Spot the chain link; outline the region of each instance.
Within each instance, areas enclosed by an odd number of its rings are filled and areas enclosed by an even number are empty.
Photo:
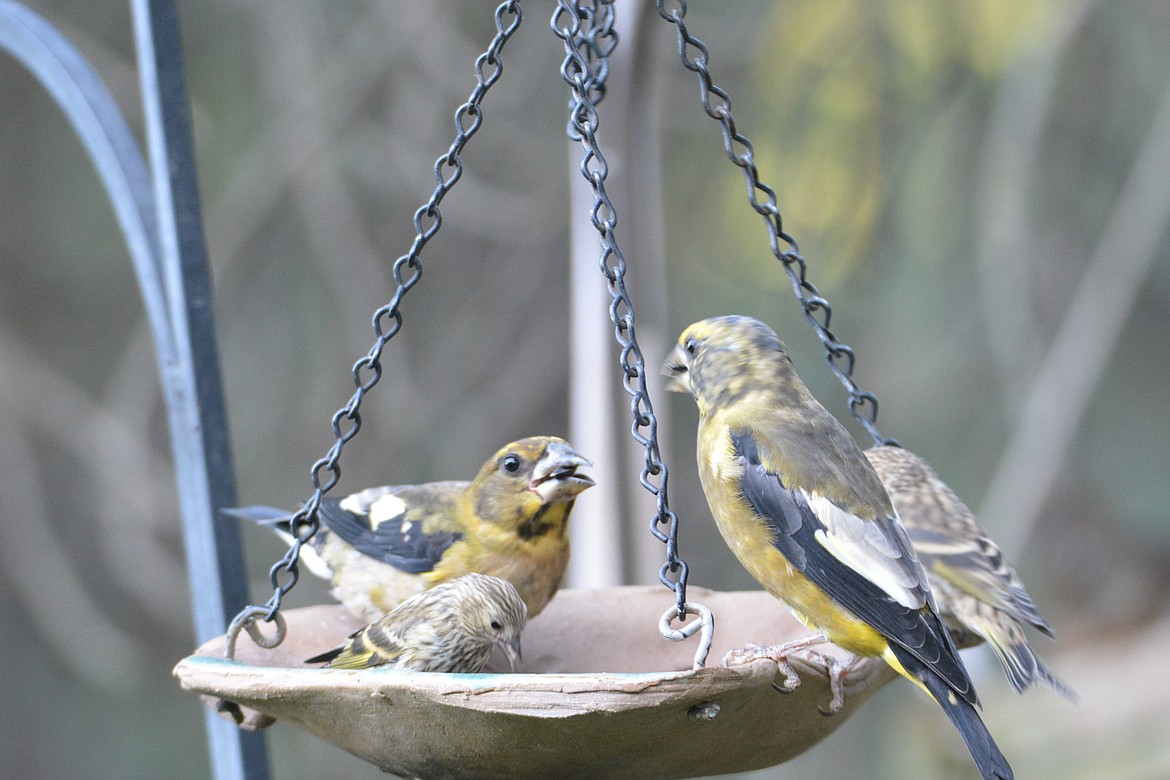
[[[746,180],[748,201],[753,209],[762,216],[769,233],[771,250],[790,278],[795,296],[826,351],[827,364],[849,393],[849,413],[871,436],[875,444],[898,444],[895,440],[884,437],[877,428],[878,401],[874,393],[860,389],[852,376],[855,362],[854,350],[837,339],[830,329],[831,311],[829,303],[807,278],[807,265],[794,238],[784,231],[774,190],[759,179],[751,140],[737,131],[731,112],[729,94],[713,82],[708,66],[708,50],[702,42],[689,34],[684,23],[686,0],[655,0],[660,18],[676,26],[679,56],[683,66],[698,75],[701,104],[707,115],[720,123],[727,159],[742,169]]]
[[[589,104],[595,108],[606,96],[606,81],[609,69],[609,57],[617,46],[618,38],[614,29],[615,17],[611,4],[605,0],[592,0],[592,2],[576,3],[575,9],[567,10],[562,6],[555,12],[551,23],[554,33],[562,37],[558,27],[558,19],[562,13],[577,13],[576,30],[573,35],[575,46],[584,59],[585,92],[589,98]],[[571,93],[568,103],[568,119],[565,132],[571,140],[582,141],[576,125],[584,119],[577,116],[576,111],[587,110]],[[571,84],[574,75],[569,69],[574,67],[571,57],[566,59],[561,69],[562,77]]]
[[[396,289],[389,302],[375,311],[372,324],[376,339],[369,352],[355,363],[352,370],[356,390],[347,403],[333,415],[331,423],[334,441],[327,453],[313,464],[310,473],[314,494],[293,517],[294,540],[285,555],[270,569],[269,577],[274,593],[263,607],[247,606],[233,620],[226,647],[231,651],[241,628],[252,633],[254,621],[261,618],[267,622],[277,619],[283,598],[299,580],[299,558],[302,547],[319,531],[318,511],[323,497],[340,480],[340,459],[344,444],[356,436],[361,426],[360,405],[365,394],[378,382],[382,374],[381,357],[386,344],[401,330],[403,319],[399,307],[406,293],[418,283],[422,272],[421,251],[443,225],[439,203],[461,177],[463,170],[461,152],[483,121],[482,99],[502,74],[501,50],[523,21],[519,0],[500,3],[495,12],[496,33],[489,47],[475,62],[476,85],[468,99],[455,112],[456,135],[447,152],[434,162],[436,186],[427,202],[415,212],[413,220],[416,234],[409,251],[394,262],[392,272]],[[271,647],[277,645],[284,635],[281,630]]]
[[[654,536],[666,545],[666,560],[658,575],[662,583],[676,593],[678,619],[683,620],[687,612],[686,589],[688,566],[678,553],[678,517],[670,510],[667,496],[668,470],[661,457],[657,437],[657,422],[647,390],[645,360],[636,340],[634,308],[625,285],[626,263],[614,235],[618,216],[604,186],[609,169],[595,137],[599,122],[596,105],[604,97],[609,55],[617,44],[612,0],[561,0],[550,21],[553,31],[564,43],[566,56],[560,72],[572,90],[569,106],[569,137],[582,143],[584,154],[578,168],[595,193],[589,219],[599,234],[602,252],[599,263],[612,297],[609,312],[619,346],[623,387],[631,398],[631,435],[644,449],[644,464],[639,481],[656,499],[656,512],[649,527]]]

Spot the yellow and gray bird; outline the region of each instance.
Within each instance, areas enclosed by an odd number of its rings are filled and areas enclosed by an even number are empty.
[[[485,462],[473,480],[371,488],[340,499],[325,498],[319,507],[320,530],[302,550],[302,559],[311,572],[331,582],[333,596],[364,620],[374,621],[415,594],[473,571],[503,578],[516,587],[533,617],[540,613],[559,588],[571,554],[567,524],[576,497],[595,483],[579,469],[593,464],[558,437],[540,436],[518,440],[503,447]],[[229,515],[271,526],[287,543],[292,543],[291,513],[264,505],[223,511]]]
[[[980,637],[988,643],[1000,660],[1011,687],[1020,694],[1040,680],[1071,700],[1076,694],[1040,660],[1026,638],[1024,624],[1029,624],[1050,637],[1053,630],[1039,612],[1012,565],[978,523],[973,513],[923,458],[898,446],[879,446],[865,451],[892,501],[929,578],[941,616],[957,639]]]
[[[518,671],[521,663],[521,632],[527,620],[527,609],[518,592],[507,580],[475,573],[462,576],[411,597],[380,619],[351,635],[343,645],[309,659],[305,663],[326,662],[327,667],[341,669],[360,669],[383,666],[427,672],[480,673],[497,648],[507,658],[512,672]]]
[[[978,700],[972,682],[936,610],[925,573],[876,473],[846,429],[814,399],[794,370],[786,348],[769,326],[750,317],[730,316],[704,320],[686,328],[664,366],[670,389],[692,393],[700,412],[697,446],[698,468],[705,495],[724,540],[751,575],[805,623],[833,643],[857,655],[880,657],[936,700],[963,737],[984,779],[1013,777],[1011,769],[977,713]]]

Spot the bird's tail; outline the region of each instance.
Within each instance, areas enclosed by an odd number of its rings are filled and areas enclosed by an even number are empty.
[[[246,520],[256,524],[270,526],[279,532],[290,532],[293,514],[285,510],[263,505],[252,505],[252,506],[232,508],[224,508],[220,510],[221,514],[240,520]]]
[[[313,663],[328,663],[333,661],[339,657],[345,649],[345,644],[319,654],[305,660],[304,663],[308,664]]]
[[[1014,777],[1011,767],[994,741],[973,705],[956,694],[942,677],[932,671],[919,659],[896,645],[891,644],[891,648],[908,675],[919,682],[940,705],[964,740],[984,780],[1010,780]]]
[[[1077,701],[1077,694],[1043,663],[1029,644],[1022,636],[1015,642],[1006,642],[1004,637],[988,633],[984,635],[995,652],[1003,667],[1013,690],[1021,694],[1040,680],[1071,701]]]
[[[290,546],[296,542],[292,526],[293,513],[270,506],[259,505],[236,508],[222,508],[220,511],[222,515],[240,520],[246,520],[272,529],[277,536]],[[320,542],[322,535],[318,533],[312,545],[303,546],[300,550],[300,558],[314,575],[326,580],[333,579],[333,569],[320,555],[316,547]]]

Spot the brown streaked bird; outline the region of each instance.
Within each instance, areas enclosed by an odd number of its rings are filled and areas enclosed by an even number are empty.
[[[884,485],[926,571],[942,617],[960,643],[973,634],[987,642],[998,658],[1013,690],[1020,694],[1039,681],[1073,701],[1077,695],[1040,660],[1025,636],[1025,623],[1052,637],[1052,628],[1040,614],[1011,564],[978,523],[973,513],[923,458],[898,446],[877,446],[864,452]]]
[[[483,574],[467,574],[415,595],[372,624],[350,635],[343,645],[309,659],[305,663],[326,662],[327,668],[362,669],[381,666],[427,672],[462,673],[480,673],[496,649],[503,652],[513,672],[518,672],[521,662],[520,636],[527,619],[527,609],[515,588],[506,580]]]
[[[975,689],[952,641],[938,615],[926,575],[876,473],[846,429],[816,401],[795,372],[786,348],[770,327],[750,317],[730,316],[699,321],[685,329],[663,367],[670,389],[691,393],[700,409],[697,448],[699,478],[718,528],[736,557],[762,586],[822,637],[855,654],[880,658],[932,696],[959,732],[985,780],[1012,778],[1012,770],[979,716]],[[786,664],[785,654],[810,644],[811,640],[762,650],[763,655]]]
[[[471,482],[453,481],[371,488],[340,499],[325,498],[319,509],[321,528],[302,552],[302,559],[311,572],[331,582],[333,595],[359,617],[372,622],[413,595],[473,571],[503,578],[513,585],[526,603],[529,616],[539,615],[560,586],[571,554],[567,524],[576,497],[595,483],[579,469],[593,464],[558,437],[536,436],[509,443],[487,460]],[[291,545],[291,513],[264,505],[223,511],[230,515],[270,526]]]

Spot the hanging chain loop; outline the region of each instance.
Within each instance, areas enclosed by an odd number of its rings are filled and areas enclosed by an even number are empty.
[[[681,621],[689,611],[686,599],[687,565],[678,552],[678,517],[670,510],[667,497],[668,469],[662,460],[657,435],[657,421],[648,392],[645,360],[636,338],[634,307],[625,285],[626,262],[615,237],[617,213],[605,189],[608,167],[596,137],[599,121],[596,105],[604,96],[609,57],[617,43],[612,0],[560,0],[551,20],[552,31],[564,42],[566,56],[560,72],[570,88],[568,136],[581,142],[584,153],[578,169],[593,189],[594,201],[589,217],[600,238],[601,252],[599,263],[612,297],[609,312],[619,347],[623,387],[631,398],[631,435],[644,449],[644,464],[640,477],[641,485],[656,498],[656,512],[649,527],[654,536],[666,545],[666,561],[659,571],[659,580],[676,594],[676,614]]]
[[[826,351],[827,364],[847,390],[849,413],[869,434],[876,445],[897,444],[895,440],[884,437],[877,428],[878,401],[874,393],[859,388],[852,375],[855,359],[854,349],[839,341],[830,329],[831,309],[828,302],[807,278],[807,265],[794,238],[784,231],[774,190],[759,179],[751,141],[737,130],[731,112],[729,94],[713,82],[708,66],[708,49],[700,40],[689,34],[685,25],[686,0],[655,0],[660,17],[677,28],[678,50],[682,66],[698,75],[701,103],[705,113],[720,124],[726,154],[730,162],[744,170],[749,204],[763,218],[769,234],[771,250],[783,266],[792,284],[794,294]]]
[[[713,640],[714,630],[714,616],[710,609],[700,604],[689,603],[685,604],[685,613],[697,616],[691,623],[685,624],[679,629],[670,628],[674,618],[685,619],[673,608],[669,609],[660,617],[659,628],[660,634],[665,638],[672,641],[683,641],[700,632],[700,642],[695,654],[692,669],[697,670],[704,666]]]
[[[242,629],[246,631],[256,646],[270,650],[283,642],[287,632],[287,625],[282,615],[278,612],[274,614],[272,620],[277,628],[272,636],[265,636],[257,623],[266,616],[267,610],[265,606],[253,605],[241,610],[232,621],[227,630],[224,654],[227,659],[234,659],[237,640]]]
[[[378,382],[382,374],[381,357],[386,344],[401,330],[403,318],[399,307],[406,293],[418,283],[422,272],[421,251],[442,226],[442,219],[439,203],[462,176],[463,168],[461,154],[466,144],[479,128],[483,119],[482,100],[502,74],[502,49],[521,24],[522,17],[519,0],[499,4],[495,12],[496,34],[487,50],[475,61],[476,84],[468,99],[455,112],[456,136],[446,152],[434,162],[436,186],[429,199],[414,214],[413,222],[416,234],[409,251],[394,262],[392,272],[396,289],[390,301],[375,311],[372,324],[376,339],[369,352],[355,363],[352,370],[356,390],[347,403],[333,415],[331,422],[334,443],[323,457],[313,464],[310,473],[314,493],[292,519],[294,539],[286,554],[270,569],[269,577],[274,593],[265,605],[245,607],[232,622],[227,637],[227,657],[232,658],[239,631],[245,628],[256,640],[255,620],[279,621],[277,633],[262,646],[275,647],[285,637],[279,612],[284,597],[298,582],[300,551],[319,530],[319,507],[324,496],[340,480],[340,458],[344,445],[358,434],[361,426],[360,405],[365,394]]]

